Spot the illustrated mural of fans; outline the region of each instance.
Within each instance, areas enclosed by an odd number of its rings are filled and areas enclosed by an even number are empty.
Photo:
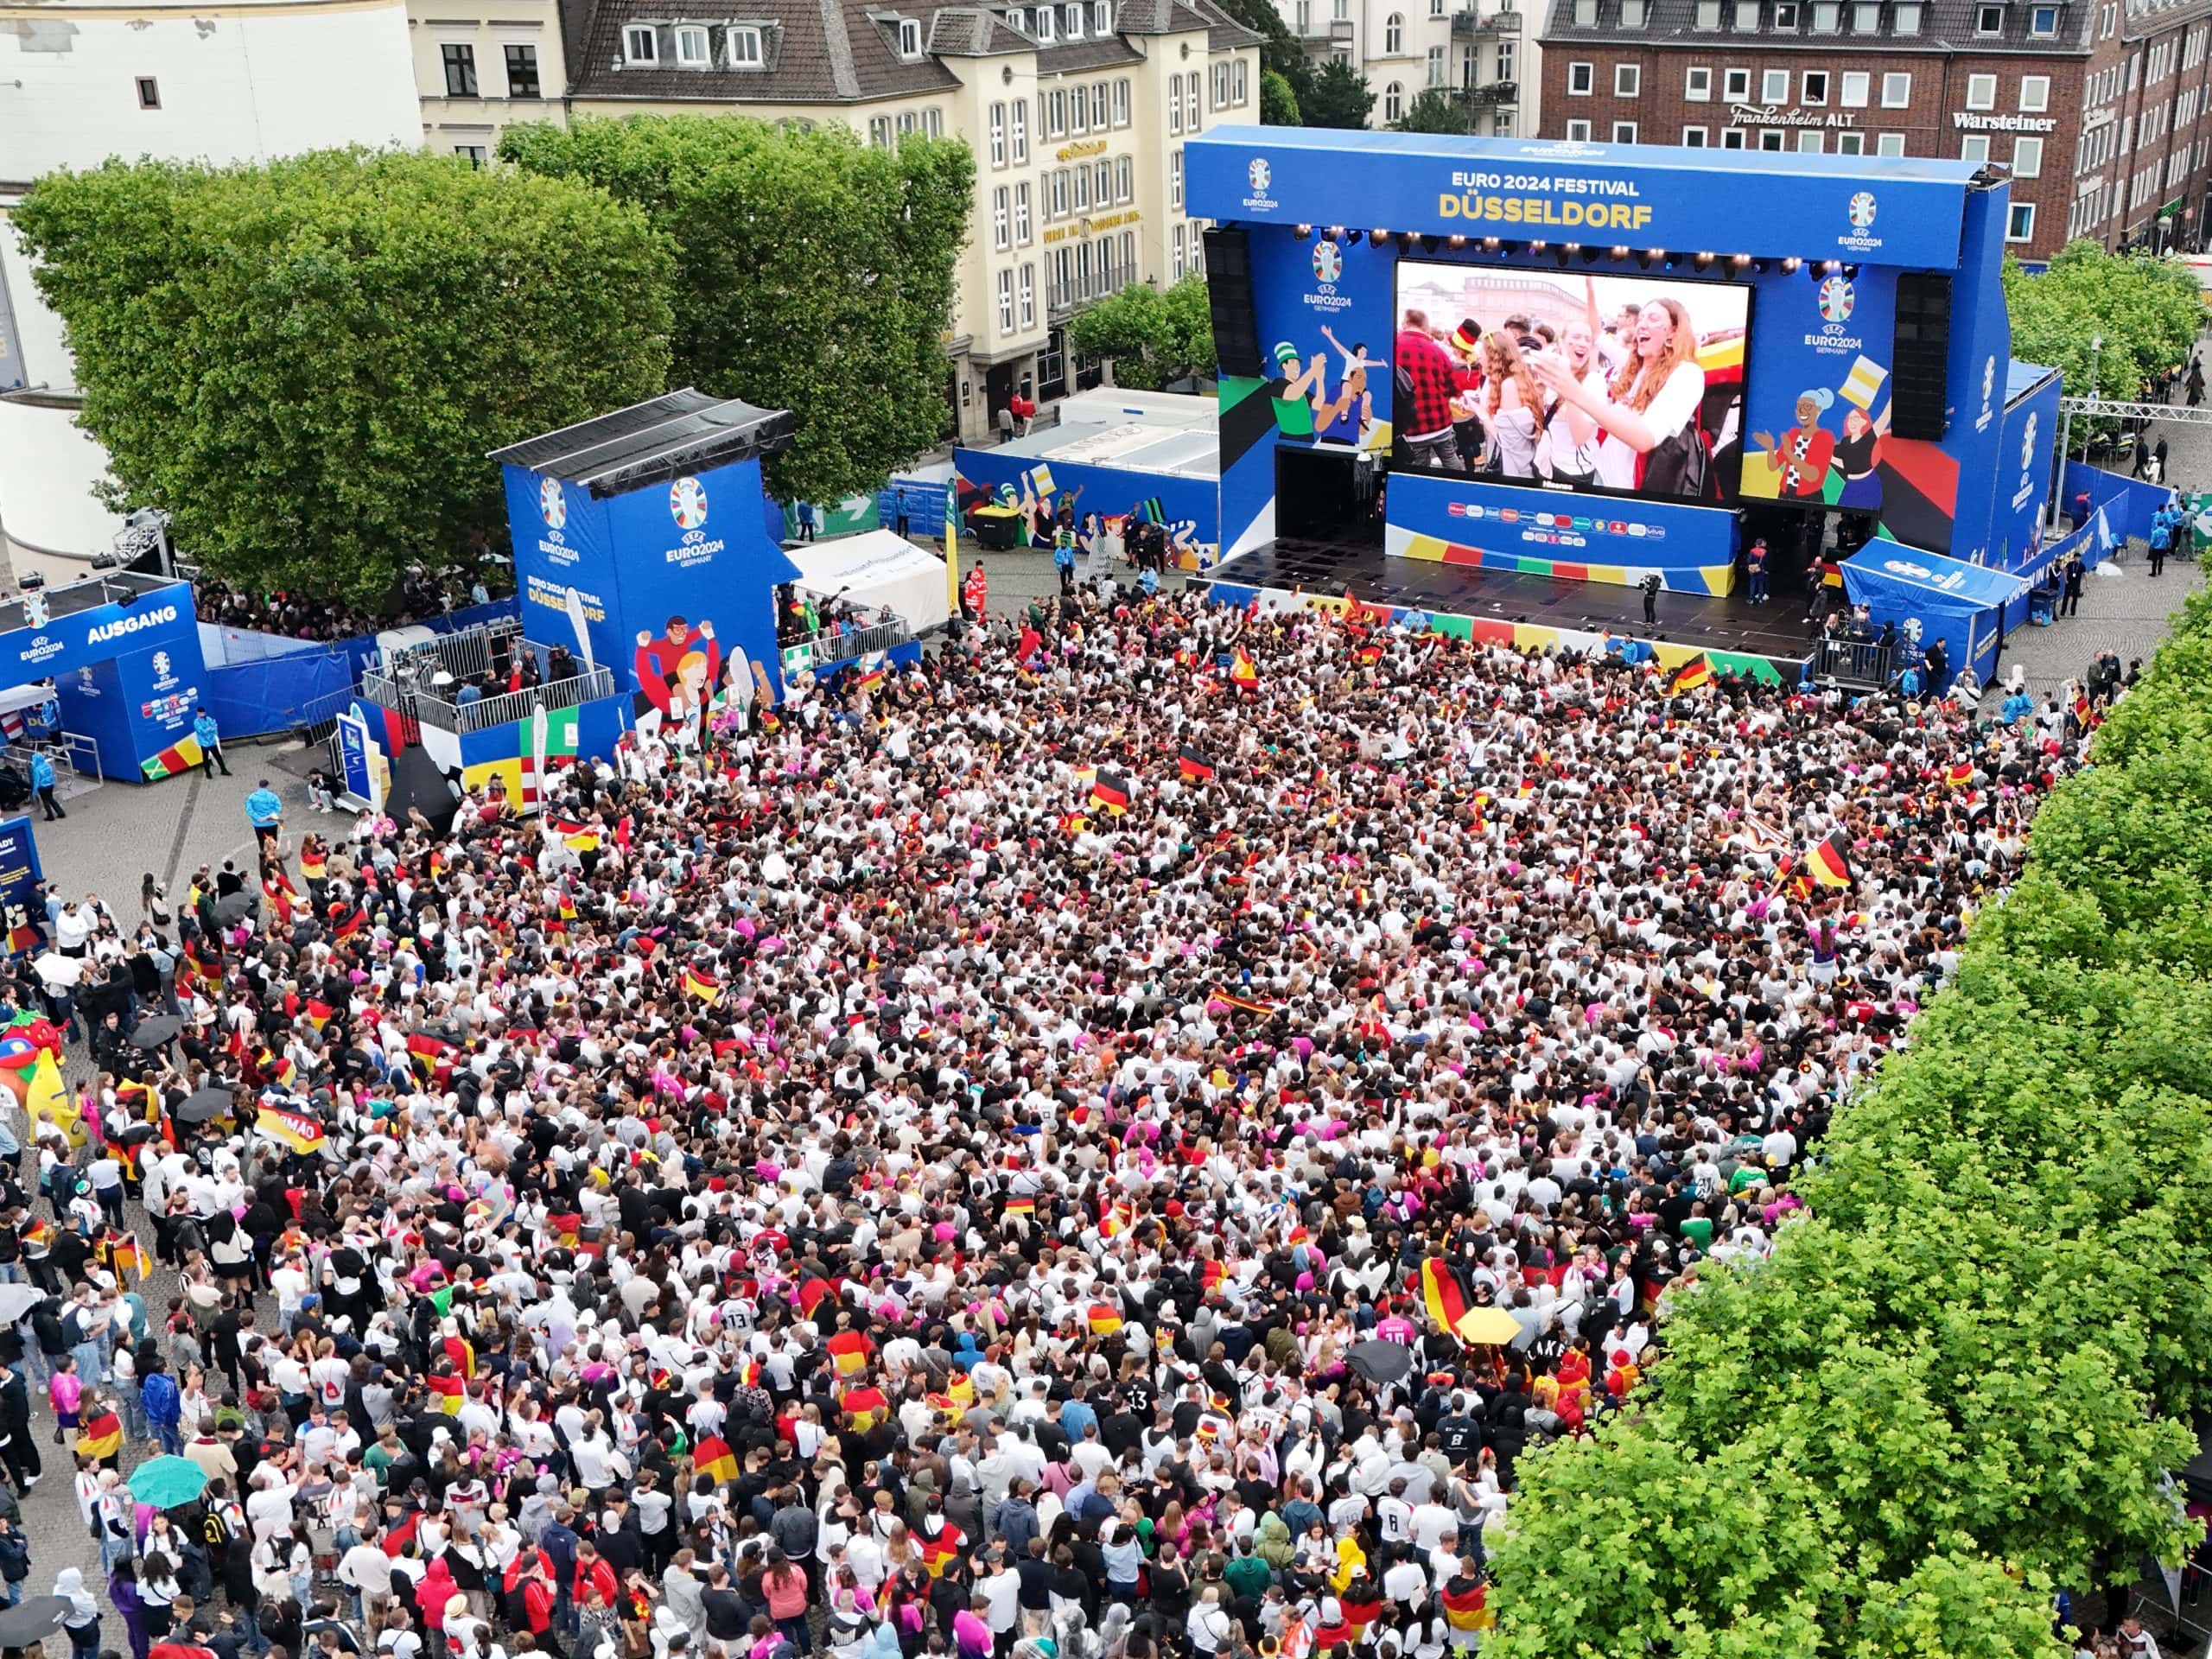
[[[658,733],[673,741],[696,744],[702,738],[709,689],[715,683],[721,657],[711,620],[703,620],[694,628],[679,614],[669,618],[664,637],[657,639],[644,631],[638,634],[634,665],[638,681],[637,728],[643,735]]]
[[[1796,404],[1796,423],[1784,431],[1778,444],[1770,432],[1753,434],[1769,470],[1779,475],[1779,493],[1784,497],[1821,498],[1837,438],[1820,424],[1821,416],[1835,402],[1835,394],[1825,387],[1815,387],[1802,391]]]

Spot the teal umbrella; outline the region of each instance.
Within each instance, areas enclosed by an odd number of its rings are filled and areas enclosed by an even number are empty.
[[[143,1463],[130,1475],[128,1484],[132,1497],[138,1502],[157,1509],[168,1509],[198,1499],[207,1486],[207,1476],[198,1464],[180,1456],[161,1456]]]

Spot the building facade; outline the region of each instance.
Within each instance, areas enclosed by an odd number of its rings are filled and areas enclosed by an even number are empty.
[[[1465,109],[1473,136],[1526,137],[1537,131],[1541,96],[1540,49],[1519,0],[1274,0],[1278,13],[1316,67],[1334,58],[1358,67],[1376,97],[1370,124],[1387,128],[1427,89],[1448,88],[1457,94]]]
[[[1596,143],[1633,143],[1963,159],[1985,163],[2012,181],[2007,248],[2032,264],[2081,236],[2110,246],[2201,246],[2207,223],[2209,123],[2204,118],[2212,0],[1554,0],[1546,29],[1544,137]]]
[[[512,122],[546,120],[564,124],[567,70],[556,0],[407,0],[415,80],[421,94],[423,143],[433,151],[458,153],[480,164],[495,151],[500,132]]]
[[[1016,392],[1049,399],[1077,386],[1080,372],[1065,346],[1064,325],[1077,308],[1138,281],[1166,286],[1203,268],[1202,225],[1185,211],[1183,142],[1217,124],[1258,121],[1258,37],[1202,0],[1062,0],[1020,6],[874,6],[857,0],[715,0],[721,14],[691,7],[677,19],[655,0],[582,0],[565,14],[571,116],[720,109],[764,118],[842,122],[880,145],[916,132],[965,138],[976,159],[976,194],[947,346],[953,364],[948,394],[959,437],[982,438]]]
[[[422,131],[403,0],[226,0],[218,7],[109,0],[45,0],[0,6],[0,539],[18,573],[81,574],[80,562],[109,550],[122,524],[91,493],[107,469],[105,452],[73,423],[80,404],[60,322],[35,292],[28,260],[5,219],[36,177],[60,167],[92,168],[115,156],[234,162],[348,144],[416,144]]]

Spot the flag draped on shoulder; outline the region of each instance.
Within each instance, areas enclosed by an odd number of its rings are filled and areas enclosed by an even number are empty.
[[[1668,689],[1670,694],[1691,690],[1710,683],[1714,676],[1708,656],[1703,652],[1699,652],[1675,670],[1669,679]]]

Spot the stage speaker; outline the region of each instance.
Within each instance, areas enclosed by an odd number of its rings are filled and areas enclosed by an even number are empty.
[[[1261,348],[1252,290],[1249,247],[1248,234],[1242,230],[1211,228],[1204,232],[1209,302],[1217,361],[1222,374],[1264,379],[1271,372]]]
[[[1947,364],[1951,302],[1951,276],[1942,273],[1907,272],[1897,277],[1891,367],[1891,430],[1900,438],[1941,441],[1947,429]]]

